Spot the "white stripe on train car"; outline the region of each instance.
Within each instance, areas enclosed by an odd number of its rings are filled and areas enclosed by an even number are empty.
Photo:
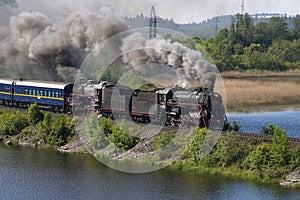
[[[70,85],[65,83],[51,82],[43,82],[31,81],[25,80],[27,81],[16,81],[15,85],[18,86],[28,86],[44,88],[60,89],[64,89],[66,87],[64,86]]]

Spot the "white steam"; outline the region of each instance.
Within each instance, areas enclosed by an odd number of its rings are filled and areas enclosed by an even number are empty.
[[[83,59],[89,53],[100,43],[104,40],[127,29],[127,26],[123,24],[121,20],[106,13],[99,13],[99,15],[95,15],[83,13],[75,13],[71,15],[64,20],[58,23],[52,24],[46,15],[36,12],[22,12],[15,16],[11,16],[9,22],[9,26],[1,26],[0,33],[0,68],[2,72],[2,77],[39,79],[50,80],[59,80],[70,81],[74,80],[75,70],[79,68]]]
[[[108,8],[101,8],[98,14],[93,14],[87,11],[68,14],[69,10],[60,17],[62,20],[53,20],[44,14],[37,12],[21,12],[5,10],[1,15],[3,21],[0,25],[0,67],[2,77],[17,78],[21,77],[31,79],[74,81],[77,71],[85,57],[94,50],[102,46],[102,42],[111,37],[128,29],[121,19],[113,14]],[[147,39],[137,32],[123,37],[112,47],[118,51],[121,50],[122,60],[123,63],[132,67],[136,67],[144,64],[155,63],[166,65],[173,68],[187,80],[193,80],[199,82],[205,82],[212,90],[215,82],[215,66],[204,60],[201,53],[187,48],[177,42],[173,43],[163,39]]]
[[[214,86],[216,70],[216,66],[204,60],[201,53],[199,52],[185,47],[181,44],[176,42],[172,43],[169,41],[162,39],[146,39],[139,33],[133,33],[123,39],[122,45],[120,48],[122,52],[123,56],[122,58],[123,62],[135,67],[145,64],[156,63],[163,64],[171,67],[179,73],[177,74],[181,74],[184,79],[191,80],[204,83],[208,85],[209,89],[212,91]]]

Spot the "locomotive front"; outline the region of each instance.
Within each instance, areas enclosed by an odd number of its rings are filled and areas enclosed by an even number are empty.
[[[174,91],[173,98],[170,104],[170,121],[173,126],[173,120],[177,125],[180,120],[180,125],[182,124],[191,126],[198,125],[201,127],[208,127],[210,118],[211,118],[210,114],[210,110],[211,104],[210,97],[208,93],[206,88],[201,87],[193,90],[180,90]]]

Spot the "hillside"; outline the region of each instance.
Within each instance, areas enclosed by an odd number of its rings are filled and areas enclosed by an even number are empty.
[[[193,36],[198,36],[203,40],[207,39],[211,37],[215,37],[219,31],[225,28],[229,29],[231,21],[234,15],[223,15],[221,16],[217,16],[198,23],[181,24],[177,24],[173,19],[165,19],[158,17],[158,27],[170,29],[181,32],[192,37]],[[293,29],[293,20],[296,18],[300,18],[300,15],[294,16],[289,16],[285,14],[279,14],[275,13],[273,14],[263,13],[261,14],[256,14],[250,15],[253,21],[254,25],[260,22],[269,22],[272,17],[281,17],[285,20],[287,24],[289,29]],[[125,17],[125,22],[130,28],[134,28],[147,27],[149,23],[149,17],[144,15],[145,14],[141,14],[134,17]]]

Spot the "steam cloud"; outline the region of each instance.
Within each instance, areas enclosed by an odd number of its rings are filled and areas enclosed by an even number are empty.
[[[60,23],[52,24],[46,15],[36,12],[22,12],[17,15],[10,17],[8,26],[2,26],[0,30],[0,68],[2,72],[2,77],[18,78],[22,77],[32,79],[54,80],[73,81],[77,71],[86,55],[91,52],[97,44],[114,35],[127,29],[127,26],[123,24],[121,20],[108,14],[101,13],[97,16],[92,14],[78,13],[71,14],[70,16]]]
[[[141,33],[135,33],[128,36],[123,39],[123,43],[121,49],[124,54],[122,59],[124,63],[127,63],[133,67],[151,63],[157,63],[167,65],[171,67],[176,70],[179,74],[183,75],[182,78],[189,80],[193,80],[199,82],[207,84],[210,90],[213,91],[214,84],[216,77],[216,67],[210,63],[204,60],[202,54],[199,52],[185,47],[181,44],[177,42],[173,43],[169,41],[162,39],[156,39],[156,38],[148,40],[143,37]]]
[[[10,12],[4,17],[9,17],[9,24],[2,23],[0,29],[0,67],[2,77],[18,78],[22,77],[32,79],[74,81],[77,71],[86,55],[88,54],[103,41],[112,36],[128,29],[121,19],[107,12],[101,12],[97,15],[88,13],[74,13],[60,22],[54,23],[44,14],[36,12],[21,12],[15,15]],[[172,43],[163,39],[147,39],[137,32],[127,36],[120,41],[119,48],[122,52],[122,61],[132,67],[153,62],[163,64],[172,67],[187,79],[205,82],[212,91],[215,80],[215,66],[204,60],[201,53],[187,48],[178,43]]]

